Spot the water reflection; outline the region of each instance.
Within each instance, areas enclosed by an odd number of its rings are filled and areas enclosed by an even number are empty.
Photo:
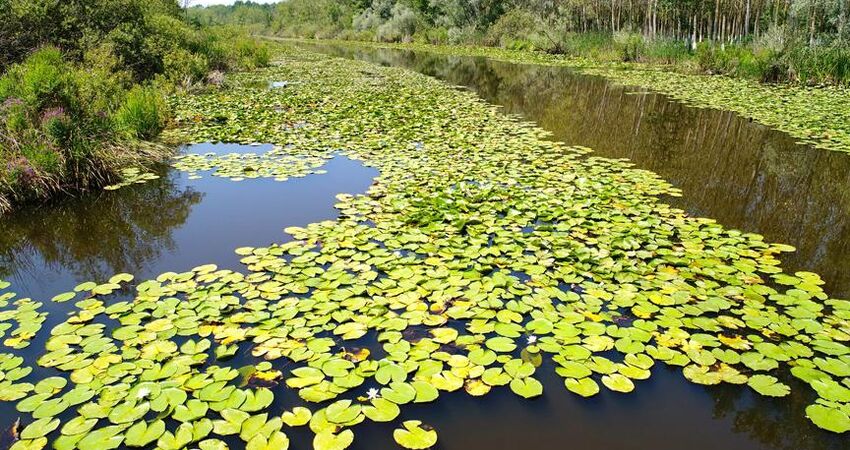
[[[377,174],[376,170],[342,156],[333,156],[323,167],[328,173],[279,182],[269,179],[254,179],[237,182],[203,173],[200,179],[190,180],[187,174],[164,168],[161,179],[109,192],[103,192],[24,210],[0,220],[0,278],[13,282],[15,292],[44,301],[86,280],[104,281],[116,273],[128,272],[140,279],[151,278],[167,271],[185,271],[202,264],[214,263],[223,268],[242,269],[234,249],[243,246],[263,246],[290,239],[282,230],[289,225],[300,226],[337,217],[335,194],[364,192]],[[272,149],[271,145],[198,144],[187,150],[196,153],[261,153]],[[60,307],[48,302],[48,308]]]
[[[70,279],[104,280],[116,273],[131,271],[144,267],[160,257],[164,251],[173,250],[176,246],[172,233],[174,229],[186,223],[192,208],[204,199],[204,194],[189,186],[183,186],[176,174],[171,173],[145,184],[110,192],[105,192],[26,209],[3,220],[0,236],[0,277],[13,282],[20,291],[28,292],[41,291],[37,285],[55,285]]]
[[[412,69],[472,89],[488,102],[503,106],[507,113],[518,114],[537,123],[563,142],[591,147],[601,156],[630,159],[639,167],[654,171],[684,191],[684,197],[667,199],[670,203],[695,215],[714,218],[727,227],[761,233],[770,241],[794,245],[799,251],[783,256],[784,267],[790,271],[805,270],[817,272],[827,281],[827,292],[840,297],[850,297],[850,182],[850,155],[813,149],[797,144],[788,136],[728,112],[687,107],[664,96],[615,85],[601,78],[580,75],[563,68],[513,64],[480,58],[444,56],[395,50],[310,45],[310,48],[327,53]]]

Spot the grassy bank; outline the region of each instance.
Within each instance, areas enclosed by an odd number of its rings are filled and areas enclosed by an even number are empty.
[[[0,78],[0,214],[26,202],[48,198],[56,194],[78,192],[106,185],[119,179],[121,170],[130,167],[150,166],[169,157],[170,148],[156,143],[157,136],[170,122],[171,112],[165,96],[177,91],[204,89],[221,83],[225,71],[265,66],[270,55],[265,45],[232,28],[201,28],[186,22],[175,2],[128,0],[120,2],[69,3],[58,5],[48,2],[0,2],[0,12],[5,22],[0,34],[0,68],[4,72]]]
[[[344,45],[432,52],[437,54],[483,57],[516,63],[567,67],[584,73],[606,77],[618,83],[642,87],[660,92],[697,107],[707,107],[732,111],[766,125],[788,133],[803,142],[834,151],[850,152],[850,89],[838,86],[810,86],[786,84],[764,84],[752,80],[715,75],[684,74],[673,71],[667,66],[659,64],[608,62],[586,57],[573,57],[526,50],[513,50],[481,46],[459,46],[410,43],[385,43],[342,40],[324,40],[320,42]]]

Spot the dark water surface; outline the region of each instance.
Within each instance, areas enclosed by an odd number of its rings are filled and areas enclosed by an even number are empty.
[[[309,44],[304,47],[315,51],[387,65],[405,67],[473,90],[486,101],[503,107],[506,113],[519,115],[553,133],[553,139],[569,144],[591,147],[598,156],[630,159],[637,167],[653,171],[684,191],[682,198],[667,198],[667,202],[693,215],[715,219],[724,226],[764,235],[767,241],[794,245],[798,252],[783,255],[783,267],[792,272],[800,270],[817,272],[825,279],[827,292],[838,298],[850,298],[850,155],[838,152],[824,151],[797,144],[792,137],[726,111],[688,107],[663,95],[616,85],[600,77],[582,75],[566,68],[516,64],[475,57],[442,56],[431,53]]]
[[[189,180],[186,173],[168,169],[160,179],[110,192],[106,191],[21,211],[0,221],[0,278],[12,282],[12,287],[20,296],[46,300],[85,281],[103,282],[116,273],[129,272],[141,281],[168,271],[183,272],[202,264],[215,263],[221,268],[240,269],[239,257],[233,250],[243,246],[265,246],[286,241],[291,237],[282,231],[286,226],[300,226],[337,217],[335,194],[365,192],[378,172],[343,156],[334,156],[322,168],[328,172],[279,182],[269,179],[253,179],[237,182],[203,173],[201,179]],[[231,144],[199,144],[187,147],[188,153],[263,153],[272,149],[272,145],[254,146]],[[47,301],[46,308],[56,304]]]

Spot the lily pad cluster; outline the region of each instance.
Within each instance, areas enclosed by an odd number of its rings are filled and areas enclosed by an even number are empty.
[[[0,280],[0,338],[3,346],[14,349],[21,349],[27,347],[41,328],[46,318],[46,313],[39,311],[43,304],[28,298],[16,299],[17,294],[8,290],[11,285],[8,281]]]
[[[312,154],[293,155],[285,148],[276,148],[268,152],[260,154],[252,153],[233,153],[222,155],[218,155],[214,153],[177,155],[173,164],[174,168],[189,173],[190,180],[199,178],[198,172],[212,171],[212,175],[236,181],[259,178],[272,178],[277,181],[285,181],[292,177],[303,177],[310,174],[323,174],[327,172],[319,168],[325,163],[331,153],[325,151],[323,156]]]
[[[829,297],[816,273],[783,273],[779,255],[793,248],[766,242],[759,235],[726,229],[710,219],[692,217],[663,203],[662,196],[682,194],[653,173],[631,167],[629,162],[592,157],[589,149],[548,141],[546,133],[444,83],[410,72],[280,48],[281,65],[237,77],[236,88],[176,100],[181,127],[175,134],[196,141],[226,138],[235,142],[271,141],[294,156],[321,159],[334,148],[381,170],[366,195],[338,195],[339,219],[285,229],[295,240],[266,247],[237,248],[244,270],[222,270],[211,264],[138,282],[124,273],[102,284],[86,283],[53,299],[74,305],[63,322],[51,329],[38,365],[57,374],[26,385],[16,409],[27,416],[15,448],[104,449],[119,447],[286,449],[294,427],[308,427],[316,450],[345,449],[355,441],[357,426],[365,422],[393,422],[392,438],[403,448],[422,449],[436,445],[437,431],[404,413],[405,405],[434,402],[450,391],[479,397],[503,388],[527,399],[544,395],[537,371],[556,371],[569,391],[586,398],[603,391],[630,393],[662,365],[678,368],[690,382],[707,385],[730,383],[770,397],[793,395],[789,376],[803,381],[817,398],[804,412],[816,426],[838,433],[850,430],[850,302]],[[310,80],[293,89],[250,88],[258,80]],[[22,362],[0,357],[0,369],[13,372]],[[311,127],[281,127],[301,120]]]
[[[850,89],[844,86],[811,86],[784,84],[773,85],[759,82],[722,76],[678,73],[667,67],[655,67],[639,63],[606,62],[582,57],[549,54],[545,52],[496,48],[492,47],[439,45],[415,43],[390,43],[343,41],[321,41],[342,46],[390,48],[434,53],[452,56],[468,56],[485,57],[508,62],[566,67],[588,74],[602,76],[621,84],[643,87],[663,93],[693,106],[712,108],[734,112],[790,134],[804,143],[827,150],[850,152]],[[285,39],[289,41],[315,43],[313,40]]]
[[[118,189],[135,184],[141,184],[152,180],[159,179],[158,175],[152,172],[145,171],[140,168],[133,167],[124,169],[120,173],[121,178],[120,182],[112,185],[105,186],[104,189],[109,191]]]

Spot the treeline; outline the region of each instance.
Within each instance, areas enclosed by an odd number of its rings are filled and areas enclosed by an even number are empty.
[[[272,20],[271,31],[286,36],[448,44],[476,44],[535,50],[614,61],[637,61],[674,64],[681,70],[721,73],[770,81],[790,81],[816,83],[850,83],[850,0],[289,0],[279,4]]]
[[[201,27],[190,23],[176,0],[0,0],[0,174],[0,212],[21,201],[46,197],[56,192],[81,190],[113,181],[122,168],[149,164],[167,156],[167,148],[150,143],[168,123],[170,111],[164,96],[179,89],[189,89],[220,82],[224,71],[268,64],[269,53],[265,47],[236,29]]]
[[[268,3],[261,4],[248,1],[238,1],[231,5],[194,6],[187,9],[187,16],[189,21],[201,26],[225,25],[245,27],[251,30],[267,30],[272,24],[274,13],[277,5]]]

